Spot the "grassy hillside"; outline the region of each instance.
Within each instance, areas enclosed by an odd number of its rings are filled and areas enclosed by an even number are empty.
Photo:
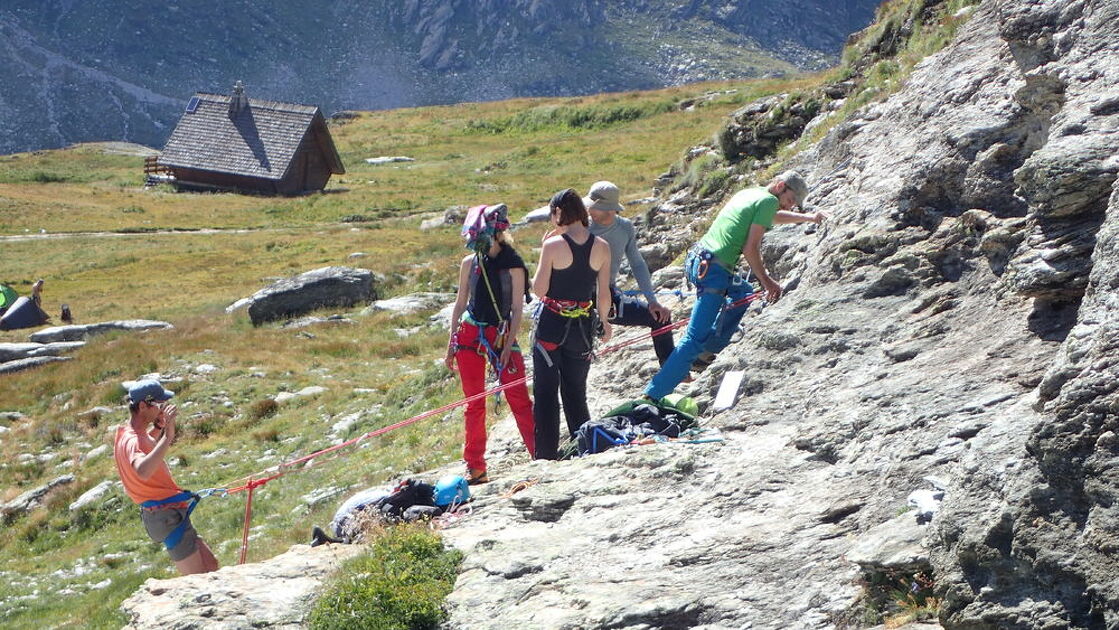
[[[110,457],[85,458],[85,454],[110,440],[110,428],[125,418],[119,407],[109,415],[84,411],[121,402],[120,381],[158,371],[180,395],[182,434],[173,450],[173,471],[181,484],[195,489],[223,484],[291,457],[396,421],[460,396],[457,380],[441,366],[446,331],[428,328],[403,338],[396,330],[422,326],[427,317],[364,316],[351,324],[298,330],[251,326],[244,314],[226,315],[222,307],[263,287],[270,279],[332,264],[354,264],[383,274],[382,297],[422,290],[453,290],[455,261],[463,254],[456,227],[421,233],[417,223],[449,206],[505,201],[517,217],[565,186],[583,189],[598,178],[616,181],[629,199],[648,197],[650,182],[694,143],[707,139],[727,113],[756,96],[803,87],[805,81],[694,85],[676,89],[569,99],[540,99],[365,113],[332,129],[348,171],[321,194],[291,199],[142,190],[142,158],[107,154],[95,146],[0,157],[0,237],[5,261],[0,280],[25,293],[36,277],[46,279],[45,306],[52,314],[66,301],[80,322],[142,317],[172,321],[173,331],[96,337],[70,361],[0,378],[0,411],[20,411],[27,419],[1,422],[11,429],[0,437],[0,499],[6,500],[68,472],[78,480],[52,495],[44,508],[8,521],[0,532],[0,613],[8,627],[118,627],[122,621],[115,607],[145,578],[173,573],[164,552],[146,539],[131,503],[118,491],[94,510],[72,515],[66,506],[101,480],[116,478]],[[461,412],[453,412],[364,444],[343,460],[324,462],[270,484],[257,494],[251,559],[267,557],[307,538],[311,524],[325,524],[339,501],[336,495],[316,503],[312,490],[370,485],[457,460],[461,446]],[[244,501],[239,497],[204,501],[193,519],[224,565],[236,562]],[[326,393],[285,403],[273,411],[266,398],[318,384]],[[416,163],[368,166],[364,157],[406,154]],[[522,252],[531,259],[541,228],[518,231]],[[24,341],[27,331],[0,333],[0,341]],[[330,438],[333,425],[349,418],[353,424]],[[685,110],[677,104],[698,98],[698,104]]]

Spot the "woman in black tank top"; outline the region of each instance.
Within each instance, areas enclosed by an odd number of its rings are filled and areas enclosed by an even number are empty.
[[[586,384],[593,348],[594,320],[592,316],[595,303],[610,305],[609,282],[609,245],[589,233],[588,214],[580,196],[571,188],[554,195],[550,203],[551,217],[558,234],[545,240],[533,286],[542,303],[536,328],[533,352],[535,401],[534,412],[536,459],[556,459],[558,455],[560,399],[571,436],[590,417],[586,396]],[[604,340],[608,340],[612,332],[606,313],[600,316],[604,330]],[[563,268],[556,268],[557,259],[561,263],[569,256],[572,262]]]

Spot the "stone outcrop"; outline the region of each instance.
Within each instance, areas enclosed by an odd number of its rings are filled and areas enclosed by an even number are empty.
[[[224,628],[230,630],[265,628],[280,630],[292,630],[305,627],[305,621],[315,598],[320,593],[323,580],[345,560],[362,551],[358,545],[330,545],[313,548],[297,544],[287,552],[264,563],[222,567],[217,572],[180,577],[169,580],[149,579],[120,606],[130,621],[125,627],[131,629],[162,628]]]
[[[70,357],[62,357],[61,354],[73,351],[85,345],[85,341],[72,341],[70,342],[38,343],[0,343],[0,374],[14,373],[49,363],[70,360]]]
[[[9,374],[23,371],[51,363],[69,361],[73,357],[47,356],[38,356],[29,358],[21,359],[0,363],[0,374]]]
[[[30,342],[42,344],[53,344],[59,342],[77,342],[95,335],[116,331],[136,332],[151,330],[170,329],[175,328],[169,322],[151,320],[134,319],[136,320],[120,320],[86,324],[77,324],[45,328],[29,335]]]
[[[325,267],[281,280],[249,297],[248,313],[255,326],[266,322],[298,316],[320,308],[331,307],[349,307],[370,302],[376,299],[373,274],[367,270],[348,267]]]
[[[388,311],[397,315],[411,314],[425,311],[438,310],[455,300],[455,294],[449,293],[440,293],[425,292],[406,295],[384,300],[379,300],[370,305],[363,313],[367,314],[377,311]]]
[[[54,479],[47,483],[27,491],[11,500],[0,505],[0,516],[4,519],[29,511],[41,505],[51,491],[58,487],[74,483],[75,477],[69,474]]]

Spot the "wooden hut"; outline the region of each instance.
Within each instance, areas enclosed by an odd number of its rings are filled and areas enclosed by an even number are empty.
[[[239,80],[230,95],[198,93],[191,98],[181,119],[155,162],[159,172],[169,175],[168,179],[179,189],[231,190],[269,194],[293,195],[323,189],[332,174],[341,174],[345,171],[321,111],[313,106],[248,99]]]

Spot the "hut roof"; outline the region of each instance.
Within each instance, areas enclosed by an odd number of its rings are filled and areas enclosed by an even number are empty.
[[[253,99],[247,99],[248,106],[231,113],[231,96],[205,93],[198,93],[193,97],[159,157],[159,165],[196,169],[276,180],[283,179],[303,138],[309,134],[315,134],[332,173],[340,174],[345,172],[323,117],[318,107]]]

